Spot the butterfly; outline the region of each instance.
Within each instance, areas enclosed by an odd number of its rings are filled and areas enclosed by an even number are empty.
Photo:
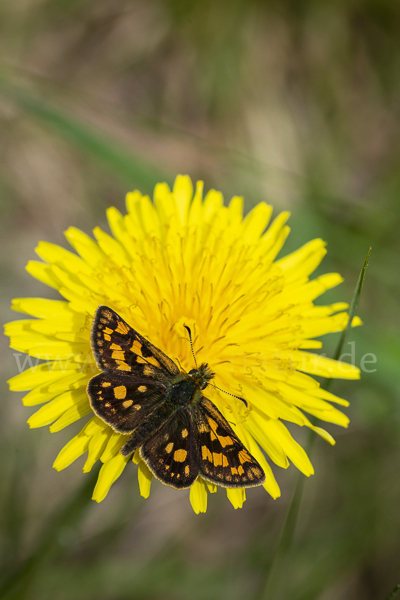
[[[129,325],[112,309],[106,306],[99,306],[93,320],[91,332],[91,347],[98,367],[102,372],[88,381],[87,392],[93,412],[115,431],[128,437],[120,452],[128,458],[137,448],[141,457],[155,477],[165,484],[177,489],[189,488],[199,476],[210,482],[224,487],[239,488],[258,486],[266,480],[263,470],[255,458],[250,454],[216,406],[202,394],[214,375],[206,362],[188,372],[182,371],[173,360],[152,344]]]

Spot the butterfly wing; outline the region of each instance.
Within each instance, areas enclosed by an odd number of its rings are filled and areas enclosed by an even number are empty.
[[[92,351],[99,369],[104,371],[128,374],[133,374],[140,378],[154,379],[159,381],[170,380],[172,376],[179,374],[180,370],[174,362],[160,350],[153,345],[125,322],[116,312],[106,306],[99,306],[94,316],[91,334]]]
[[[182,409],[175,412],[174,416],[165,423],[153,437],[144,443],[140,450],[140,455],[155,477],[165,484],[178,489],[188,488],[194,483],[199,473],[198,461],[199,461],[191,416],[187,409]]]
[[[88,383],[87,391],[91,406],[96,415],[116,431],[123,434],[129,434],[163,402],[165,395],[165,387],[162,382],[138,378],[117,373],[110,373],[104,372],[92,378]]]
[[[191,407],[193,422],[198,448],[200,476],[211,482],[224,487],[241,488],[257,486],[265,482],[265,475],[259,463],[252,457],[226,420],[214,404],[203,396],[201,402]]]

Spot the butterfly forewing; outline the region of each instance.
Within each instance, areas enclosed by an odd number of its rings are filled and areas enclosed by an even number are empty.
[[[142,380],[124,375],[103,372],[93,378],[89,381],[87,390],[91,406],[96,415],[118,432],[125,434],[131,433],[142,421],[146,419],[163,400],[165,395],[165,388],[161,382]]]
[[[203,396],[201,402],[192,409],[195,433],[198,447],[200,473],[203,478],[213,483],[226,487],[236,487],[240,488],[257,486],[265,482],[265,475],[260,465],[250,454],[246,449],[226,420],[213,403]]]
[[[141,447],[140,455],[155,476],[164,483],[178,489],[188,488],[194,483],[199,473],[199,462],[192,421],[188,410],[182,409],[175,413],[174,417],[165,423],[158,432]]]
[[[91,333],[91,339],[93,354],[100,370],[124,373],[130,373],[139,377],[160,380],[167,380],[180,372],[176,364],[167,356],[126,323],[116,312],[105,306],[100,306],[95,313]]]

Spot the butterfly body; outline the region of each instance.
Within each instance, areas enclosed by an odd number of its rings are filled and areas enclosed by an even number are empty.
[[[264,482],[265,478],[262,468],[248,452],[216,406],[201,393],[215,375],[206,363],[188,373],[181,371],[172,360],[132,328],[113,310],[101,305],[97,310],[93,321],[91,339],[93,353],[99,368],[103,371],[89,381],[87,391],[92,408],[96,415],[118,432],[130,436],[120,450],[125,457],[131,455],[136,449],[140,449],[140,455],[154,475],[164,483],[178,489],[190,487],[199,475],[210,482],[227,487],[249,487],[259,485]]]
[[[148,416],[148,418],[137,426],[127,443],[122,447],[121,451],[123,455],[128,456],[157,433],[164,423],[174,418],[182,418],[180,412],[184,409],[201,402],[202,398],[198,381],[202,386],[204,380],[200,373],[198,376],[197,372],[191,375],[182,373],[174,378],[170,383],[166,383],[162,394],[160,389],[161,404]]]

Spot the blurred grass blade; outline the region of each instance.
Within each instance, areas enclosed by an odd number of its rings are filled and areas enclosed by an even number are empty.
[[[59,510],[53,516],[49,517],[30,556],[25,562],[15,568],[0,585],[0,600],[22,600],[29,595],[30,588],[38,572],[43,568],[50,556],[53,558],[64,552],[65,539],[69,531],[78,532],[78,527],[90,505],[93,490],[98,474],[98,468],[88,475],[81,487],[77,489]]]
[[[119,177],[130,187],[137,187],[147,192],[151,192],[158,181],[165,181],[169,184],[171,179],[155,165],[148,163],[122,147],[121,142],[115,142],[86,124],[50,104],[30,91],[14,84],[3,74],[0,77],[0,94],[17,105],[30,115],[41,122],[46,127],[55,132],[86,155],[90,156],[104,165],[115,175]]]
[[[350,307],[349,314],[349,319],[346,327],[343,331],[334,355],[333,358],[334,360],[338,360],[341,354],[344,343],[351,328],[352,321],[356,310],[358,305],[364,282],[365,278],[366,271],[368,264],[370,255],[372,248],[370,247],[368,251],[362,268],[359,276],[353,297]]]
[[[346,327],[343,331],[340,338],[333,357],[334,360],[338,360],[341,355],[344,344],[352,326],[352,322],[357,308],[362,290],[369,261],[370,254],[372,250],[372,247],[370,247],[365,258],[362,269],[361,269],[356,286],[350,306],[348,323]],[[328,390],[332,384],[332,379],[327,377],[321,387]]]
[[[260,600],[268,600],[274,597],[275,589],[279,580],[279,576],[283,573],[285,559],[292,545],[293,537],[295,532],[303,494],[306,478],[300,473],[298,477],[293,497],[286,516],[272,561],[263,589],[259,596]],[[371,250],[371,246],[367,254],[360,272],[350,307],[349,314],[349,319],[346,327],[341,336],[333,358],[337,360],[341,354],[342,349],[348,333],[351,328],[351,324],[356,311],[362,290]],[[309,437],[306,448],[307,455],[311,453],[312,447],[316,436],[315,432],[310,430]],[[332,380],[327,379],[323,386],[326,390]]]
[[[390,594],[387,596],[386,600],[394,600],[394,599],[397,595],[400,590],[400,584],[397,584]]]

